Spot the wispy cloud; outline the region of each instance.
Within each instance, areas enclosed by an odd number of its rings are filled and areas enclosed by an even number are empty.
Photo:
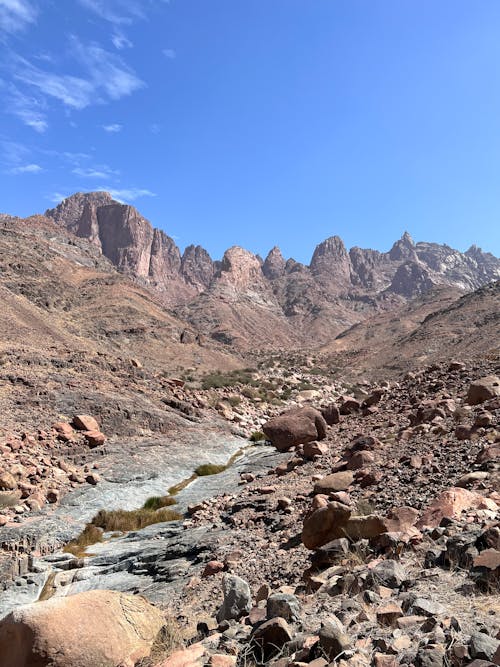
[[[112,169],[106,165],[97,165],[99,166],[86,168],[77,167],[72,170],[72,173],[76,175],[84,178],[97,179],[107,179],[115,177],[119,175],[119,172]]]
[[[166,48],[162,50],[163,55],[169,59],[175,59],[176,55],[176,53],[174,49],[170,48]]]
[[[102,129],[109,133],[119,133],[123,129],[123,125],[118,123],[112,123],[114,124],[104,125],[103,124]]]
[[[145,85],[127,65],[118,56],[107,51],[95,43],[85,45],[75,35],[71,39],[71,52],[84,71],[85,76],[52,72],[39,68],[20,56],[16,56],[14,60],[14,75],[17,80],[36,89],[39,95],[56,98],[66,106],[73,109],[80,110],[92,104],[109,102],[129,95]]]
[[[17,167],[13,167],[7,172],[14,175],[27,174],[36,174],[44,171],[40,165],[33,163],[29,164],[23,165]]]
[[[11,113],[19,118],[26,125],[30,127],[39,133],[43,133],[47,130],[48,126],[43,102],[38,98],[22,93],[15,85],[8,85],[6,92],[6,109]]]
[[[132,48],[133,44],[122,32],[117,32],[112,35],[111,40],[116,49],[121,50],[127,48]]]
[[[37,15],[37,11],[33,4],[27,0],[0,0],[0,30],[10,33],[16,32],[25,28],[36,21]]]
[[[141,2],[137,0],[79,0],[81,5],[98,15],[101,18],[114,24],[121,25],[131,24],[136,19],[145,17]]]
[[[108,189],[103,187],[98,189],[109,192],[115,199],[124,203],[130,202],[142,197],[155,197],[156,194],[147,189],[136,188],[114,189]]]
[[[54,193],[50,193],[45,196],[46,199],[53,203],[58,204],[72,194],[63,194],[59,192],[52,192]]]

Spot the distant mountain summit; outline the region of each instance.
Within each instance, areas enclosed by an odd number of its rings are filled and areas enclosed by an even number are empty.
[[[340,237],[333,236],[318,244],[308,266],[284,257],[278,247],[273,248],[264,261],[242,248],[234,247],[227,250],[221,261],[213,261],[208,252],[200,246],[188,246],[182,254],[174,240],[161,230],[153,227],[134,207],[117,202],[106,192],[75,193],[44,214],[77,236],[87,239],[121,271],[156,290],[166,304],[177,309],[178,314],[208,335],[243,348],[268,345],[271,341],[282,346],[326,342],[339,332],[373,314],[399,305],[436,287],[457,288],[467,293],[500,278],[500,260],[474,245],[464,254],[446,245],[424,242],[415,243],[407,231],[387,253],[355,247],[348,251]]]

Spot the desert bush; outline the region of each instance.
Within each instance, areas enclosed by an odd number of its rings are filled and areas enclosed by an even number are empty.
[[[12,491],[7,491],[5,492],[0,492],[0,510],[3,509],[15,506],[19,503],[21,496],[19,491],[10,492]]]
[[[266,439],[266,438],[265,434],[261,431],[254,431],[250,436],[249,440],[252,442],[258,442]]]
[[[236,395],[232,395],[227,398],[228,403],[233,407],[235,407],[241,404],[241,397]]]
[[[226,470],[227,465],[206,464],[202,464],[195,469],[195,474],[199,476],[207,476],[217,474]]]
[[[168,495],[163,496],[153,496],[147,499],[143,505],[143,509],[148,510],[157,510],[163,507],[171,506],[177,503],[176,499]]]

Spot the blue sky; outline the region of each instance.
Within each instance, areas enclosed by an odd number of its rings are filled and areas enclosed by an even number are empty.
[[[133,204],[153,223],[174,237],[180,246],[199,242],[217,259],[229,245],[238,244],[263,255],[277,243],[287,255],[308,263],[316,243],[338,233],[347,244],[386,250],[407,229],[415,239],[443,242],[463,250],[473,243],[500,255],[500,1],[491,0],[58,0],[0,0],[0,210],[21,215],[43,210],[71,192],[104,189]]]

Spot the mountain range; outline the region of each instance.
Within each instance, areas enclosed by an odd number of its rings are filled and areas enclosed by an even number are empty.
[[[173,239],[160,229],[156,228],[133,207],[116,201],[107,192],[74,193],[44,215],[78,237],[86,239],[120,271],[144,286],[153,289],[163,304],[197,331],[237,350],[323,345],[348,328],[378,313],[392,310],[437,287],[449,287],[463,293],[473,291],[490,282],[500,279],[500,259],[474,245],[463,253],[448,246],[427,242],[415,243],[407,232],[386,252],[356,247],[347,250],[341,238],[333,236],[318,244],[308,265],[284,257],[278,247],[274,247],[264,259],[236,245],[226,250],[221,260],[213,260],[202,246],[189,245],[182,253]]]

